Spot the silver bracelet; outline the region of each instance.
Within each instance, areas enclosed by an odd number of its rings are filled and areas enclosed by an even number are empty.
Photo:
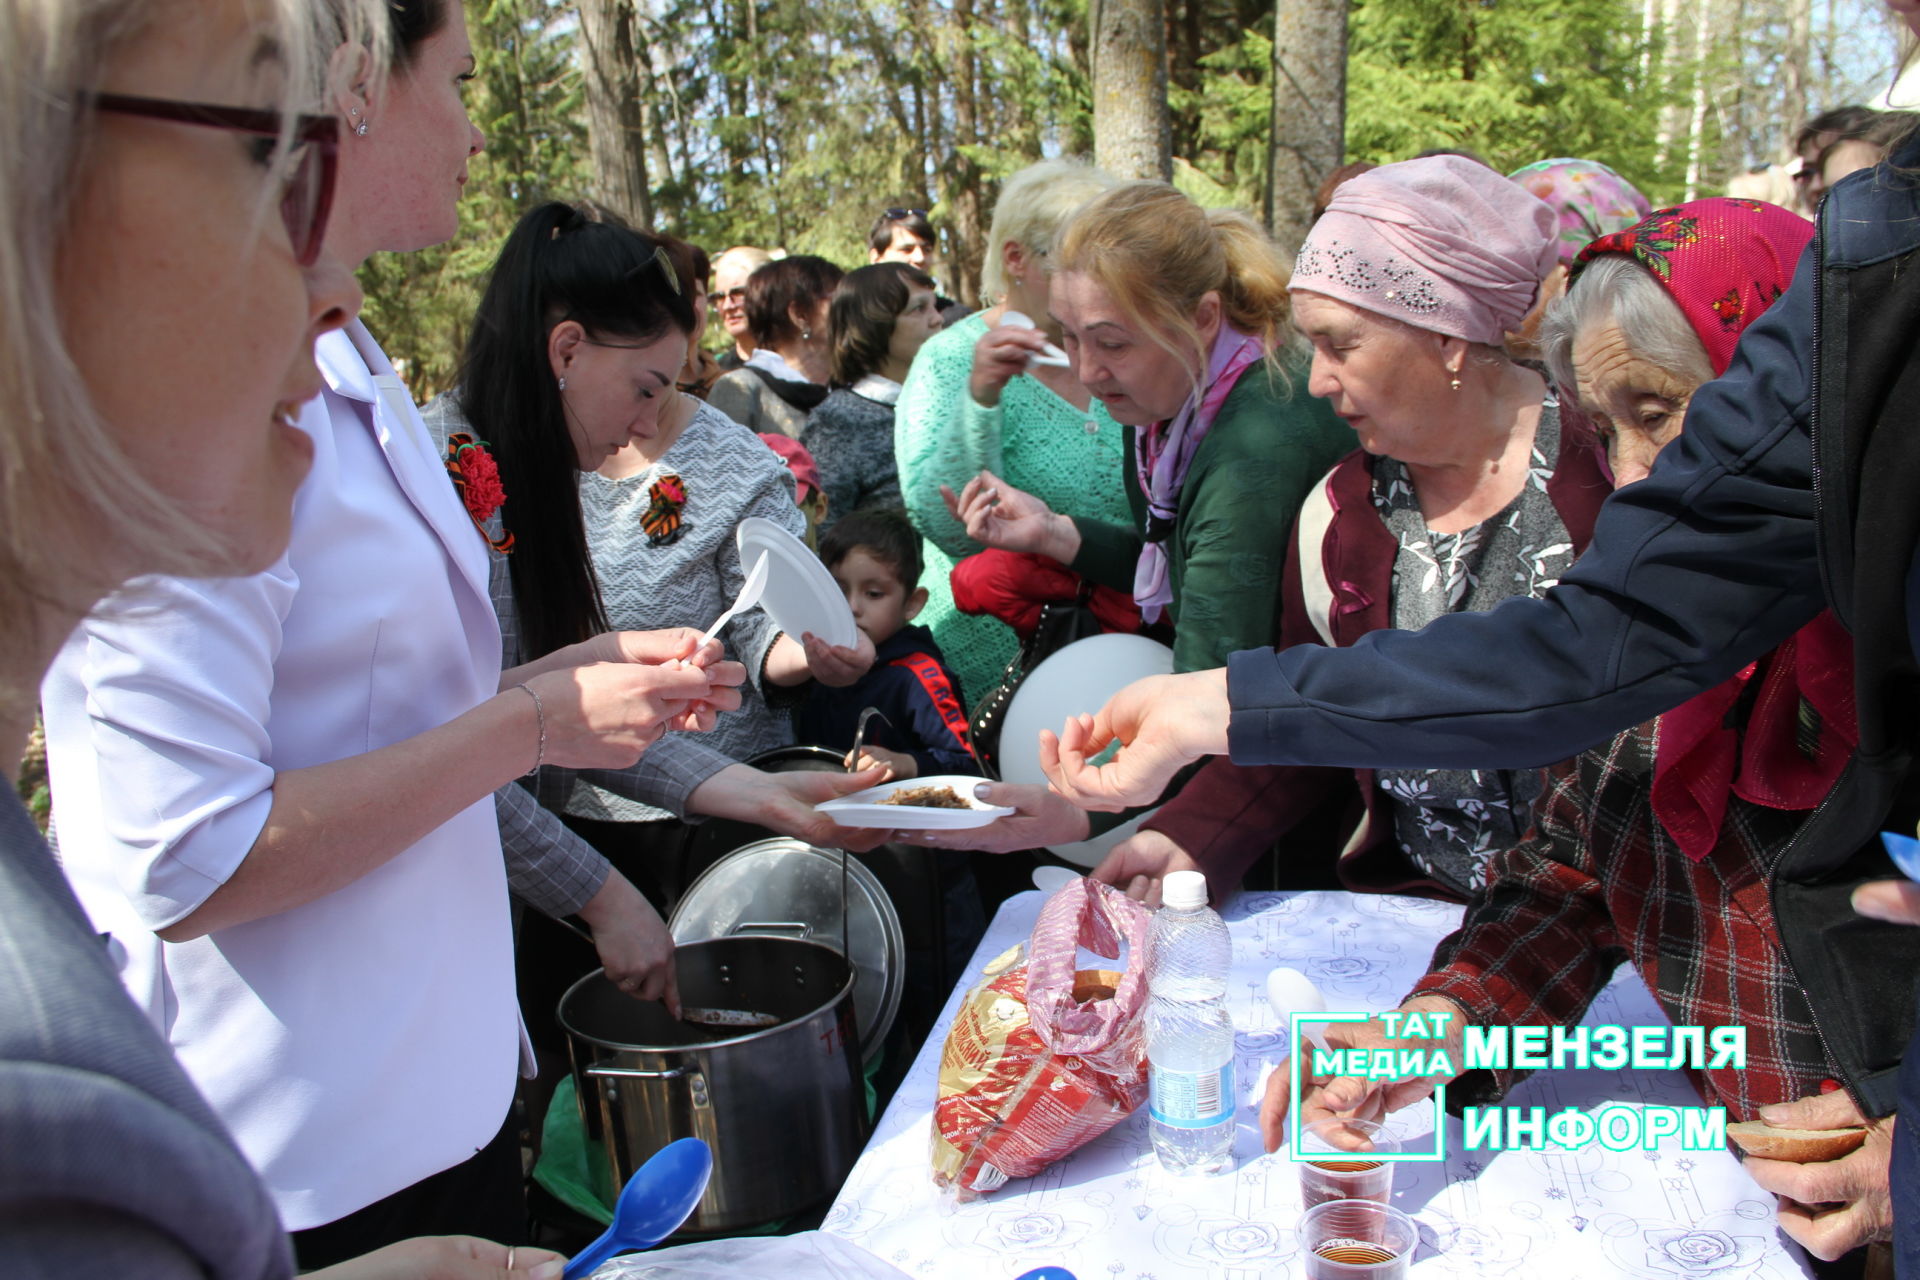
[[[525,774],[531,775],[537,772],[543,763],[547,739],[543,705],[538,695],[529,684],[521,683],[516,687],[528,693],[535,703],[538,732],[538,743],[535,763]]]

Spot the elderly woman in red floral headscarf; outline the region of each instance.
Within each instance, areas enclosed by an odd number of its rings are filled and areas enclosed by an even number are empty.
[[[1784,644],[1721,686],[1550,771],[1532,836],[1489,860],[1485,885],[1402,1009],[1451,1012],[1458,1024],[1576,1024],[1623,959],[1637,968],[1676,1026],[1744,1027],[1746,1060],[1695,1073],[1704,1097],[1737,1118],[1808,1130],[1869,1124],[1842,1092],[1821,1091],[1838,1073],[1821,1042],[1818,1010],[1847,996],[1788,966],[1770,904],[1771,874],[1780,854],[1830,788],[1856,747],[1851,642],[1826,612]],[[1549,310],[1540,336],[1549,369],[1595,424],[1616,487],[1642,479],[1661,449],[1679,435],[1687,402],[1698,385],[1725,371],[1740,333],[1785,290],[1813,226],[1785,208],[1717,197],[1661,210],[1579,252],[1568,293]],[[1819,1212],[1852,1214],[1864,1240],[1886,1215],[1890,1121],[1879,1121],[1854,1155],[1859,1198]],[[1410,1101],[1351,1078],[1322,1082],[1304,1103],[1308,1111]],[[1452,1082],[1452,1095],[1478,1105],[1503,1095],[1515,1073],[1474,1071]],[[1277,1142],[1287,1102],[1270,1092],[1263,1114],[1270,1143]],[[1355,1045],[1386,1045],[1368,1025],[1328,1030]],[[1780,1163],[1750,1158],[1747,1168],[1764,1187]],[[1782,1214],[1812,1212],[1788,1202]]]

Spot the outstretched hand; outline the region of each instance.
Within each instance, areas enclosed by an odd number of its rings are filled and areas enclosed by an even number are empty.
[[[957,493],[944,484],[939,489],[950,514],[963,525],[968,537],[986,546],[1011,552],[1043,554],[1063,563],[1070,562],[1079,551],[1079,534],[1072,521],[1053,512],[1045,502],[983,469]]]
[[[856,629],[855,642],[852,646],[835,646],[810,632],[803,634],[801,641],[807,667],[814,679],[823,686],[841,688],[854,684],[871,669],[876,659],[875,647],[866,632]]]
[[[1178,770],[1206,755],[1226,753],[1229,709],[1224,668],[1148,678],[1127,685],[1096,713],[1070,719],[1058,736],[1043,730],[1040,735],[1041,765],[1055,790],[1082,808],[1114,811],[1155,801]],[[1095,766],[1090,762],[1117,741],[1120,753],[1106,765]]]
[[[1902,879],[1870,882],[1859,885],[1852,893],[1851,901],[1855,911],[1864,916],[1897,924],[1920,925],[1920,883]]]

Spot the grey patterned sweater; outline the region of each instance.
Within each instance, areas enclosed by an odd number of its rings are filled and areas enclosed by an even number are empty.
[[[811,413],[799,439],[815,459],[830,507],[820,530],[822,534],[840,517],[865,508],[900,508],[904,503],[894,455],[894,405],[879,402],[846,388],[836,389]]]
[[[685,624],[703,630],[728,606],[744,580],[732,532],[741,518],[758,514],[800,535],[805,523],[795,504],[791,476],[780,459],[750,432],[704,404],[660,463],[638,475],[614,482],[589,472],[580,477],[583,516],[610,623],[617,628],[648,629]],[[624,821],[660,820],[683,814],[691,791],[730,763],[792,740],[790,725],[749,688],[739,711],[722,716],[713,734],[667,734],[626,771],[541,769],[536,791],[545,807],[582,816]],[[639,525],[651,485],[667,470],[679,474],[688,491],[681,537],[669,546],[653,548]],[[730,623],[720,635],[729,655],[745,663],[756,682],[777,632],[763,611],[753,610]],[[492,553],[490,587],[503,635],[505,668],[522,663],[507,556]],[[468,429],[449,393],[423,408],[423,417],[444,451],[447,435]],[[540,815],[502,812],[503,836]]]

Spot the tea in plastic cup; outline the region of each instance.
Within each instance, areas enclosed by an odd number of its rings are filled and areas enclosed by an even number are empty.
[[[1389,1203],[1393,1177],[1393,1162],[1370,1158],[1373,1153],[1391,1153],[1399,1150],[1396,1140],[1385,1134],[1380,1124],[1366,1120],[1335,1117],[1316,1121],[1302,1127],[1298,1151],[1302,1206],[1307,1209],[1328,1201],[1355,1199]]]
[[[1308,1280],[1401,1280],[1408,1275],[1419,1237],[1414,1220],[1388,1205],[1369,1200],[1331,1200],[1314,1205],[1303,1215],[1298,1234]]]

